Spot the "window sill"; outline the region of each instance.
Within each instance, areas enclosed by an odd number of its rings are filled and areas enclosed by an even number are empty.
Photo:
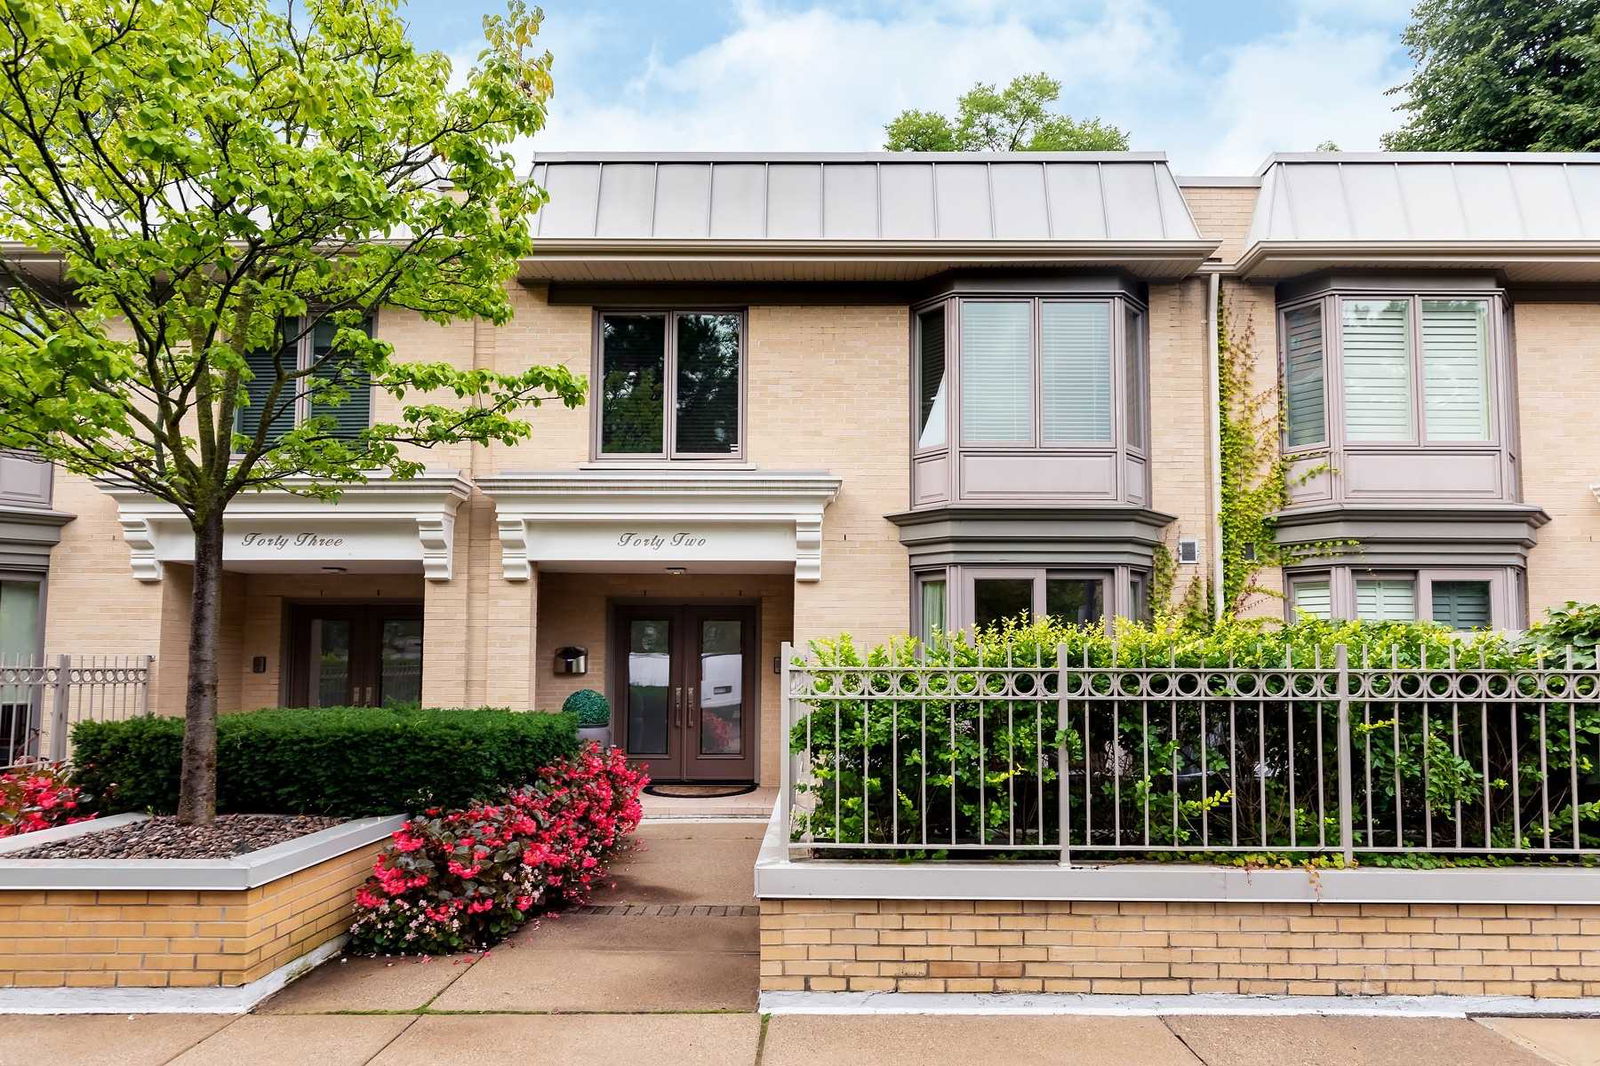
[[[640,460],[617,459],[613,460],[593,460],[580,464],[578,469],[587,471],[608,470],[657,470],[707,468],[722,470],[758,470],[757,464],[739,460],[704,459]]]

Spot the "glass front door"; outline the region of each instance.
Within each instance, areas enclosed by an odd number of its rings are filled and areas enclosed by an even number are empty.
[[[754,781],[754,726],[757,712],[755,610],[745,606],[680,605],[660,607],[627,607],[617,609],[613,648],[626,648],[626,654],[615,658],[613,685],[618,698],[620,741],[630,757],[646,764],[653,778],[664,781]]]
[[[389,706],[419,702],[421,697],[423,630],[420,605],[387,604],[379,605],[306,605],[292,610],[287,684],[289,704],[316,707],[353,706]]]

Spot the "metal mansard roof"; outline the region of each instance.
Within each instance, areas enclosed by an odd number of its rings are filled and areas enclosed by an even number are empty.
[[[568,153],[536,156],[533,177],[551,196],[534,223],[536,249],[525,276],[600,278],[679,278],[736,277],[909,280],[961,265],[1117,265],[1147,276],[1180,276],[1196,268],[1218,243],[1201,237],[1162,153],[1052,153],[700,154]]]
[[[1246,275],[1271,278],[1332,266],[1458,267],[1499,269],[1515,280],[1559,281],[1600,279],[1600,153],[1308,153],[1273,155],[1261,169],[1261,188],[1239,269]]]

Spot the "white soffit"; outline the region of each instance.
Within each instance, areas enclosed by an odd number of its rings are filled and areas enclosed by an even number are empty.
[[[587,470],[566,472],[512,473],[479,477],[476,484],[494,502],[502,551],[502,575],[508,581],[529,581],[536,563],[555,569],[638,571],[682,566],[694,572],[770,571],[773,564],[793,565],[796,581],[820,581],[823,513],[839,492],[840,480],[827,474],[754,471]]]
[[[458,505],[470,495],[471,483],[457,470],[430,470],[408,480],[374,479],[346,487],[336,501],[319,500],[293,491],[312,480],[304,476],[285,479],[286,488],[240,494],[229,504],[225,518],[224,569],[232,571],[316,573],[335,566],[341,572],[419,572],[432,582],[450,581],[453,575],[454,521]],[[193,536],[186,518],[172,505],[152,497],[125,481],[102,481],[99,487],[117,501],[120,527],[129,546],[133,576],[140,581],[160,582],[166,562],[193,563]]]
[[[1251,277],[1278,278],[1333,267],[1404,267],[1502,270],[1511,281],[1600,281],[1600,153],[1309,153],[1272,156],[1261,170],[1261,187],[1239,272]]]
[[[961,266],[1123,266],[1151,277],[1192,272],[1218,245],[1201,237],[1162,153],[1010,153],[692,154],[564,153],[536,156],[532,175],[551,197],[534,221],[535,254],[522,267],[529,280],[912,280]]]

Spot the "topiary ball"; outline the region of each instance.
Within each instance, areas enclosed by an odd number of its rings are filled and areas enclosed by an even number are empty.
[[[601,693],[592,689],[583,689],[574,692],[567,697],[562,706],[563,711],[576,714],[579,727],[586,728],[606,727],[610,725],[611,709],[607,698]]]

